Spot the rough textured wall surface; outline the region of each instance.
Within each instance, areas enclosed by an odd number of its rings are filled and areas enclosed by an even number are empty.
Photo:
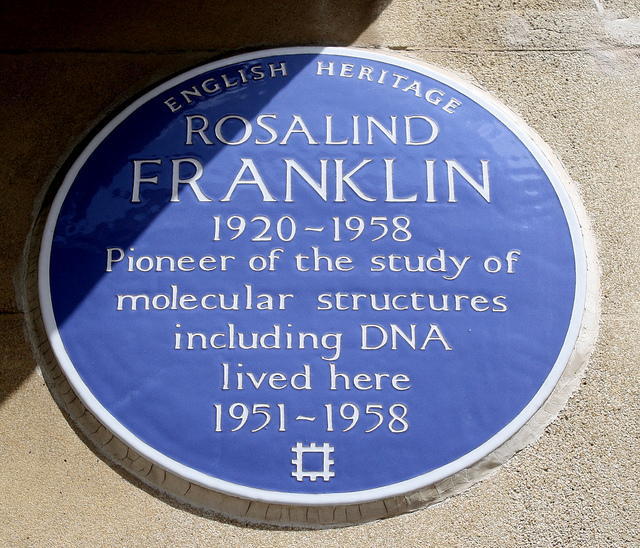
[[[640,3],[631,1],[477,1],[441,2],[410,0],[299,3],[283,0],[266,3],[155,2],[65,2],[3,6],[0,21],[0,78],[5,92],[0,105],[2,163],[0,167],[2,198],[0,221],[0,319],[2,347],[0,370],[0,491],[0,546],[344,546],[634,546],[640,544],[639,460],[640,450],[640,403],[637,379],[640,368],[640,248],[640,123]],[[357,527],[319,531],[296,531],[240,526],[185,507],[151,492],[90,448],[58,408],[39,374],[24,332],[22,255],[38,199],[65,157],[103,113],[158,80],[190,66],[228,53],[265,47],[308,44],[351,45],[391,50],[451,69],[497,97],[526,120],[554,150],[577,185],[591,221],[600,260],[602,318],[599,339],[580,388],[541,437],[486,480],[444,503],[407,515]]]

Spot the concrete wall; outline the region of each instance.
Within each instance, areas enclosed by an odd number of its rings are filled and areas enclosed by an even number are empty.
[[[352,1],[207,3],[148,1],[144,2],[61,2],[39,5],[33,1],[3,9],[0,21],[1,140],[0,289],[0,326],[2,333],[0,380],[0,546],[269,546],[342,545],[381,546],[619,546],[640,544],[639,484],[640,408],[638,381],[640,350],[640,243],[640,2],[584,0],[544,1],[469,0],[434,2],[427,0]],[[21,261],[37,200],[67,155],[97,119],[127,97],[184,68],[232,52],[265,47],[309,44],[352,45],[391,50],[450,69],[489,91],[525,119],[554,150],[577,185],[591,221],[600,257],[602,318],[599,339],[579,390],[541,437],[486,480],[444,503],[404,516],[351,528],[320,531],[293,531],[237,526],[152,493],[88,446],[54,402],[38,371],[24,332]]]

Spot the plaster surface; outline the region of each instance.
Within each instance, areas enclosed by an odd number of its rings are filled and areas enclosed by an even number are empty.
[[[344,546],[634,546],[640,544],[640,397],[637,380],[640,370],[639,260],[640,212],[640,3],[623,1],[441,2],[397,1],[385,2],[318,2],[305,9],[293,2],[245,3],[223,7],[202,3],[93,4],[91,10],[71,1],[44,8],[31,1],[3,11],[0,36],[0,75],[6,98],[0,103],[2,212],[0,216],[0,326],[2,330],[0,360],[0,492],[0,545],[13,546]],[[601,271],[601,324],[599,338],[580,387],[544,434],[484,481],[438,505],[406,515],[356,527],[316,531],[297,531],[241,526],[202,511],[193,510],[149,490],[91,448],[56,404],[40,376],[24,331],[22,258],[35,204],[68,153],[103,112],[156,81],[182,69],[235,50],[309,43],[352,45],[391,50],[453,70],[494,95],[523,118],[550,145],[576,183],[595,234]]]

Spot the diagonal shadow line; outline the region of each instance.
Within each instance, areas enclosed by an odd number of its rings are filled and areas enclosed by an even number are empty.
[[[256,144],[284,144],[293,131],[299,133],[308,131],[293,128],[302,121],[294,114],[287,135],[280,143],[277,131],[283,131],[290,123],[279,129],[261,125],[259,112],[286,89],[294,86],[298,74],[303,75],[308,65],[314,65],[320,49],[308,50],[270,50],[264,55],[233,58],[233,63],[211,67],[208,63],[154,87],[148,95],[137,96],[113,118],[107,120],[88,137],[89,145],[85,148],[80,147],[70,161],[60,192],[48,194],[46,208],[55,197],[54,216],[49,221],[51,255],[43,255],[48,271],[56,325],[61,328],[105,275],[103,268],[86,269],[104,264],[105,250],[113,249],[122,254],[113,261],[134,260],[124,249],[134,250],[133,243],[149,229],[158,230],[155,221],[171,203],[183,201],[175,190],[176,169],[179,182],[191,187],[186,201],[227,203],[237,182],[246,183],[247,165],[244,159],[233,184],[224,198],[216,194],[219,182],[206,168],[235,144],[241,144],[251,137],[256,125],[263,129],[262,142],[255,136]],[[271,73],[268,86],[248,95],[243,94],[244,86],[256,86],[245,76],[260,68],[258,80],[264,82],[264,72]],[[185,119],[187,130],[187,145],[201,145],[199,149],[189,149],[192,157],[178,156],[172,145],[176,138],[184,140]],[[164,234],[159,241],[177,243],[180,235],[176,227],[159,226]],[[168,106],[174,118],[167,121],[157,112],[158,106],[166,116]],[[215,134],[219,146],[209,139],[217,116]],[[156,115],[162,120],[149,128],[146,124]],[[206,97],[211,85],[216,87],[216,96]],[[142,134],[130,141],[125,136],[128,132]],[[262,114],[275,120],[277,114]],[[187,230],[186,211],[182,215]],[[61,286],[69,287],[71,291],[59,290]],[[131,187],[132,177],[139,182]],[[220,121],[224,123],[218,135]]]
[[[4,49],[24,52],[47,51],[51,55],[63,55],[74,50],[99,51],[99,55],[118,52],[122,49],[127,51],[154,54],[175,51],[192,53],[233,50],[235,54],[262,48],[305,44],[346,45],[352,44],[382,12],[391,0],[356,0],[347,6],[338,0],[319,3],[309,7],[299,3],[280,0],[266,7],[264,3],[255,1],[218,5],[215,18],[203,18],[198,9],[203,7],[191,2],[183,2],[188,8],[179,21],[183,23],[198,23],[217,36],[208,46],[190,47],[190,43],[167,48],[148,40],[131,46],[132,36],[147,35],[156,29],[158,21],[164,21],[180,7],[181,2],[159,3],[156,12],[150,17],[139,4],[127,2],[112,2],[97,6],[74,2],[47,3],[47,8],[33,10],[40,2],[28,2],[10,12],[4,11],[2,36],[10,45]],[[82,140],[66,160],[44,193],[39,217],[45,216],[67,172],[87,145],[109,122],[114,116],[143,95],[176,75],[172,75],[150,85],[104,116]],[[12,365],[6,375],[0,375],[0,405],[32,374],[33,364],[28,360],[20,360],[20,364]],[[28,293],[19,299],[24,302],[29,300],[29,287],[34,285],[37,274],[32,261],[16,271],[18,293]],[[106,33],[118,36],[124,45],[121,49],[101,44],[102,36],[95,37],[89,34],[99,25]],[[298,14],[298,25],[281,27],[287,16],[271,16],[287,8]],[[251,39],[237,29],[237,21],[260,21],[253,24]],[[31,238],[26,252],[37,258],[40,236]],[[25,33],[21,21],[26,17],[33,32]],[[109,18],[110,10],[123,12],[115,18]],[[209,59],[209,63],[230,55],[226,53]],[[255,103],[253,111],[258,112],[263,104]],[[274,33],[274,23],[280,24],[280,29]],[[27,313],[31,313],[34,308],[27,303]],[[96,280],[86,286],[88,291]],[[33,87],[34,94],[42,91]]]
[[[56,2],[37,0],[27,0],[17,5],[0,5],[0,51],[63,51],[144,52],[161,53],[166,51],[183,52],[238,50],[245,47],[261,48],[288,45],[332,44],[337,45],[350,45],[382,12],[391,0],[353,0],[347,3],[336,0],[301,2],[294,0],[274,0],[270,2],[247,0],[240,2],[194,0],[189,2],[182,0],[150,0],[142,2],[96,0],[90,3],[73,0],[60,0]]]

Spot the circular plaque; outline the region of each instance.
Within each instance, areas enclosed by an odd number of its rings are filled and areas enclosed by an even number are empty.
[[[586,296],[587,262],[580,226],[566,188],[566,178],[537,139],[515,116],[481,91],[433,67],[382,53],[350,49],[291,48],[246,54],[195,68],[162,84],[130,103],[96,132],[68,169],[50,208],[41,245],[39,275],[40,304],[49,341],[65,377],[84,406],[127,450],[117,458],[140,476],[185,499],[195,490],[287,508],[350,507],[417,493],[480,462],[514,436],[541,408],[565,371],[579,336]],[[137,457],[165,473],[161,482],[135,469]],[[169,474],[180,489],[164,483]]]

